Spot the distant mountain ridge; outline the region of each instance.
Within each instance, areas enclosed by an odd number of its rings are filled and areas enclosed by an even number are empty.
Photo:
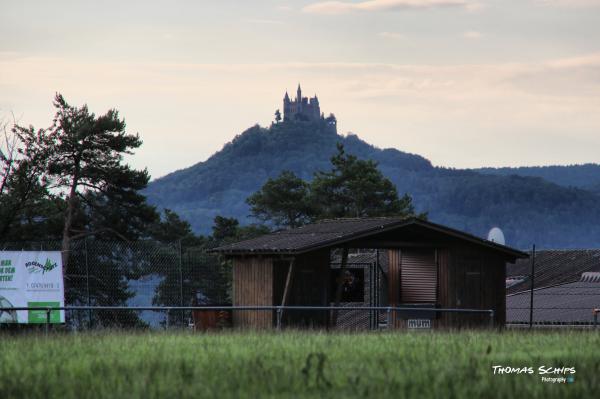
[[[600,194],[600,164],[586,163],[588,164],[562,165],[536,166],[524,167],[478,168],[473,170],[480,173],[507,176],[514,175],[536,177],[540,177],[550,182],[566,187],[576,187],[595,192]]]
[[[267,178],[277,176],[282,170],[290,170],[305,179],[311,179],[316,170],[330,170],[330,158],[335,152],[337,142],[343,143],[347,152],[364,159],[372,159],[378,162],[380,170],[395,183],[400,194],[406,192],[411,195],[418,211],[427,211],[431,220],[482,236],[493,226],[500,226],[507,235],[507,244],[526,249],[533,243],[548,248],[600,247],[600,196],[591,191],[576,187],[565,187],[538,177],[519,176],[514,173],[485,170],[462,170],[434,167],[427,158],[393,149],[380,149],[365,142],[355,135],[340,136],[323,121],[310,122],[287,122],[273,125],[269,128],[254,126],[237,136],[221,150],[205,161],[175,172],[151,182],[146,192],[151,203],[174,210],[191,223],[196,232],[207,233],[215,215],[236,217],[244,223],[252,222],[245,199],[263,185]],[[577,179],[578,184],[586,179]]]

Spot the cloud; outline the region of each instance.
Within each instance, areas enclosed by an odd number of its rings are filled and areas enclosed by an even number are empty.
[[[575,57],[559,59],[536,65],[535,64],[510,77],[509,82],[519,89],[536,95],[551,96],[555,98],[585,99],[589,101],[589,105],[598,106],[598,99],[600,99],[600,53]]]
[[[481,38],[482,36],[482,34],[480,32],[476,31],[464,31],[462,35],[465,39],[476,40]]]
[[[385,31],[383,32],[379,32],[378,35],[379,36],[383,38],[395,40],[405,40],[406,38],[403,34],[395,32],[389,32]]]
[[[597,149],[600,143],[600,53],[594,53],[539,62],[462,64],[328,63],[297,62],[232,64],[173,63],[155,62],[141,63],[97,62],[58,57],[23,57],[13,54],[0,54],[0,109],[22,115],[23,123],[41,127],[47,126],[52,116],[51,97],[59,90],[74,104],[88,103],[98,113],[115,106],[126,118],[130,131],[141,133],[145,144],[132,161],[136,167],[148,166],[155,177],[179,168],[183,168],[207,157],[235,135],[256,122],[266,125],[271,121],[274,109],[280,106],[284,88],[293,89],[299,80],[304,90],[318,93],[324,113],[334,112],[338,116],[340,133],[352,130],[379,146],[391,146],[426,155],[436,163],[455,166],[472,166],[532,163],[579,163],[597,160]],[[173,156],[164,157],[164,149],[174,142],[179,144],[168,148]],[[203,126],[201,134],[197,129],[199,119]]]
[[[341,14],[353,11],[388,11],[397,10],[420,9],[451,7],[466,8],[468,9],[475,6],[475,2],[467,0],[369,0],[356,3],[345,1],[324,1],[310,4],[303,8],[304,12],[319,14]]]
[[[543,5],[550,6],[571,7],[575,8],[590,7],[595,7],[600,6],[600,0],[534,0],[534,2]]]
[[[283,21],[278,20],[266,19],[256,19],[250,18],[252,19],[246,19],[246,22],[254,24],[269,25],[284,25]]]

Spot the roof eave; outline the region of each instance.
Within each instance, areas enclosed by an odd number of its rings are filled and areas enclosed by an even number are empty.
[[[462,239],[503,252],[510,254],[516,258],[529,258],[529,254],[505,245],[503,245],[477,237],[468,233],[463,232],[446,226],[442,226],[432,222],[416,219],[415,223],[456,237]]]
[[[333,246],[337,244],[343,244],[353,240],[358,239],[371,234],[374,232],[383,232],[410,224],[417,218],[410,218],[394,223],[392,223],[385,227],[381,226],[374,227],[368,230],[363,231],[359,233],[349,234],[346,236],[331,239],[314,244],[301,247],[294,249],[287,249],[280,252],[272,249],[246,250],[234,250],[230,251],[224,250],[219,250],[219,247],[207,252],[211,253],[234,254],[235,251],[244,254],[253,254],[257,253],[266,254],[274,253],[278,254],[282,253],[289,254],[294,254],[296,255],[324,248]]]
[[[368,236],[376,232],[384,232],[412,224],[416,224],[442,233],[450,235],[456,238],[471,242],[475,244],[485,246],[491,249],[505,253],[515,260],[518,258],[529,258],[528,254],[510,247],[485,240],[467,233],[431,222],[414,217],[403,220],[383,226],[382,225],[357,233],[351,234],[298,248],[279,251],[271,249],[237,250],[229,250],[216,248],[207,252],[212,253],[219,253],[232,256],[239,255],[250,255],[255,254],[268,255],[272,254],[283,255],[298,255],[307,252],[338,245],[343,246],[345,243]]]

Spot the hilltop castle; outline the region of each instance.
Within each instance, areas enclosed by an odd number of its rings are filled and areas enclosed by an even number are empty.
[[[315,121],[322,118],[318,99],[316,95],[312,98],[302,97],[301,88],[299,83],[295,100],[290,100],[288,93],[286,92],[283,101],[283,120],[292,120]]]

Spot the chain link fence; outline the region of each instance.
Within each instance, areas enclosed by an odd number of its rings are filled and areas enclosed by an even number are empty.
[[[205,313],[192,310],[142,310],[134,308],[163,307],[231,306],[231,287],[232,283],[231,264],[215,255],[206,254],[206,247],[186,247],[179,242],[165,243],[154,241],[101,241],[89,238],[72,242],[68,263],[64,271],[65,295],[65,306],[112,307],[131,308],[126,310],[77,309],[66,311],[66,328],[74,330],[108,328],[139,328],[144,329],[187,328],[200,318],[208,317]],[[533,312],[530,307],[531,295],[526,277],[516,286],[511,286],[514,282],[507,281],[507,326],[527,326],[532,317],[533,325],[544,326],[593,326],[597,321],[597,313],[592,310],[600,308],[600,273],[596,262],[600,257],[600,251],[586,251],[582,256],[572,250],[568,254],[549,252],[545,258],[539,257],[533,296]],[[363,310],[355,307],[378,307],[387,305],[387,264],[384,251],[380,254],[357,254],[350,257],[344,278],[351,282],[352,292],[344,293],[340,306],[354,308],[339,310],[336,328],[346,330],[378,329],[386,326],[386,312],[381,310]],[[16,242],[0,244],[0,250],[61,251],[60,241],[41,242]],[[222,313],[219,320],[206,322],[228,325],[231,321],[229,313]],[[339,259],[332,255],[331,266],[333,272],[339,271]],[[524,263],[514,274],[525,275],[530,265]],[[555,276],[571,275],[571,280],[555,281]],[[574,253],[583,259],[574,258]]]
[[[204,247],[184,247],[181,242],[163,243],[152,241],[140,241],[132,242],[86,239],[72,242],[68,262],[64,270],[65,306],[108,306],[131,307],[216,305],[230,305],[231,270],[229,262],[219,260],[217,256],[206,254]],[[66,312],[66,327],[70,329],[109,328],[150,328],[183,327],[189,325],[192,316],[191,311],[132,310],[128,311],[104,310],[70,310]],[[60,251],[61,245],[59,241],[1,243],[1,250]]]

